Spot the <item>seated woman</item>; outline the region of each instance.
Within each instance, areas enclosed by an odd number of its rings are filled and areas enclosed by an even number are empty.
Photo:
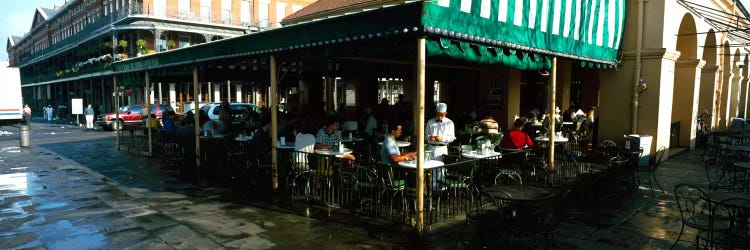
[[[146,127],[150,128],[154,128],[158,129],[162,127],[161,126],[155,114],[151,113],[147,120]]]
[[[521,118],[517,118],[514,122],[514,128],[508,132],[507,136],[504,136],[499,146],[504,149],[516,149],[521,150],[526,147],[533,148],[534,144],[530,137],[521,130],[523,130],[525,121]]]

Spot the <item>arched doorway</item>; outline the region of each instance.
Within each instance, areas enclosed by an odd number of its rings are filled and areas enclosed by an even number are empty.
[[[697,31],[694,19],[690,14],[685,14],[681,22],[676,43],[676,48],[681,54],[675,64],[674,79],[674,85],[672,105],[672,128],[670,131],[670,147],[685,147],[694,148],[695,144],[695,126],[698,106],[699,88],[700,69],[702,68],[705,62],[697,57]]]

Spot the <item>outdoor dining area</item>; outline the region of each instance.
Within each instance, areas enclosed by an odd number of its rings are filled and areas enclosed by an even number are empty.
[[[706,178],[708,188],[704,189],[688,184],[679,184],[674,189],[674,195],[679,208],[683,226],[675,244],[679,241],[686,227],[693,228],[698,232],[693,241],[696,246],[703,249],[750,249],[750,233],[748,229],[750,214],[750,172],[750,158],[748,158],[750,151],[750,133],[745,130],[731,130],[710,132],[707,146],[700,160],[704,162]]]
[[[416,177],[419,173],[416,158],[389,164],[381,161],[381,153],[385,131],[380,131],[371,136],[358,132],[348,134],[330,148],[302,149],[304,141],[300,135],[288,136],[283,131],[273,147],[277,150],[278,169],[274,172],[270,145],[259,145],[245,131],[219,136],[200,135],[199,151],[192,134],[174,135],[152,131],[154,138],[151,143],[153,154],[162,160],[165,174],[174,175],[202,185],[226,187],[245,190],[250,193],[275,194],[290,203],[323,211],[331,216],[344,213],[365,221],[414,227],[419,213],[418,201],[422,201],[425,226],[429,229],[433,225],[463,219],[467,227],[478,227],[493,237],[508,237],[507,244],[525,244],[529,237],[543,237],[532,242],[554,246],[553,230],[570,205],[615,206],[627,201],[628,194],[638,191],[644,171],[636,165],[642,152],[618,147],[613,141],[605,141],[599,145],[592,145],[591,138],[578,138],[573,131],[565,131],[554,143],[554,168],[549,165],[550,144],[547,137],[534,138],[538,146],[521,150],[511,150],[498,147],[501,136],[486,136],[497,140],[477,139],[475,133],[459,131],[456,140],[448,145],[448,153],[437,158],[428,151],[422,161],[424,194],[419,199]],[[138,151],[148,149],[147,129],[135,126],[124,128],[119,139],[121,147]],[[416,151],[416,136],[404,136],[396,139],[396,145],[404,152]],[[275,179],[278,186],[274,189]]]

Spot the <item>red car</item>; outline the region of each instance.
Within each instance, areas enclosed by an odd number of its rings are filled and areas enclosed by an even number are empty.
[[[119,121],[115,113],[109,113],[100,115],[97,119],[96,124],[104,129],[121,130],[124,124],[141,125],[143,121],[140,113],[144,105],[145,104],[133,104],[121,108],[119,114]],[[153,104],[151,107],[151,113],[156,115],[160,122],[164,111],[175,111],[170,105],[158,104]]]

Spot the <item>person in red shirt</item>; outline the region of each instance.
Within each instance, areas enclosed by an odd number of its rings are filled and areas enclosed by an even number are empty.
[[[507,149],[517,149],[522,150],[526,145],[530,148],[534,148],[534,143],[528,135],[522,131],[524,126],[525,121],[521,118],[517,118],[514,122],[514,128],[508,132],[508,134],[502,138],[501,147]]]

